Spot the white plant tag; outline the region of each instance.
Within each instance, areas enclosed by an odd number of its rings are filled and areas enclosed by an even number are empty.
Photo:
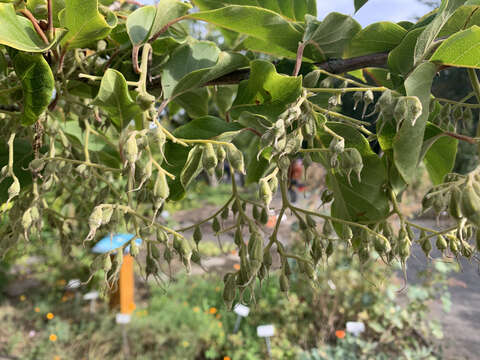
[[[365,324],[362,322],[347,322],[346,325],[346,330],[347,332],[352,334],[355,336],[357,336],[365,331]]]
[[[120,313],[116,314],[116,323],[119,324],[126,324],[130,323],[131,319],[131,315],[129,314],[125,314]]]
[[[257,329],[257,336],[260,337],[272,337],[274,334],[274,326],[272,325],[264,325],[262,326],[258,326]]]
[[[81,281],[78,279],[72,279],[70,280],[69,280],[66,286],[67,289],[73,290],[79,288],[81,285]]]
[[[89,292],[85,294],[84,293],[83,299],[89,301],[97,299],[99,297],[99,293],[96,291],[91,291],[93,292]]]
[[[249,314],[250,308],[246,306],[238,303],[239,304],[236,304],[233,310],[237,315],[243,317],[247,317]]]

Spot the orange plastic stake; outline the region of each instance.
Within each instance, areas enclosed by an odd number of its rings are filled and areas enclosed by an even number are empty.
[[[136,307],[134,301],[134,274],[133,270],[134,260],[132,256],[128,254],[123,256],[123,263],[120,270],[119,282],[120,302],[120,313],[125,314],[130,314],[134,311]]]

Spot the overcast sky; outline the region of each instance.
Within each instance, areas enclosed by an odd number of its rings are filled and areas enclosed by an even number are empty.
[[[424,15],[428,10],[427,6],[422,5],[416,0],[371,0],[353,17],[364,26],[374,22],[387,20],[395,22],[405,20],[412,20],[416,17]],[[330,12],[335,11],[350,15],[354,14],[353,0],[317,0],[318,16],[320,19]],[[145,3],[153,3],[155,0],[139,0]]]

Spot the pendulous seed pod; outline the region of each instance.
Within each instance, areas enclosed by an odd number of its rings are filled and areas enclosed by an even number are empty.
[[[135,163],[137,161],[139,153],[135,132],[128,137],[128,138],[125,144],[124,150],[125,154],[125,159],[131,164]]]
[[[242,233],[240,227],[237,227],[237,228],[234,235],[234,243],[239,247],[244,244],[243,242],[243,238]]]
[[[457,220],[459,220],[463,217],[461,207],[461,201],[462,193],[459,187],[457,186],[453,186],[450,195],[450,199],[448,209],[449,214],[453,218]]]
[[[189,153],[185,164],[180,175],[180,180],[185,189],[191,181],[198,175],[198,172],[203,153],[201,148],[199,146],[195,146]]]
[[[221,226],[219,221],[217,217],[214,217],[213,219],[212,226],[212,230],[215,232],[213,233],[217,233],[221,230]]]
[[[221,213],[221,215],[220,215],[223,220],[226,220],[228,218],[229,214],[229,210],[228,206],[225,206]]]
[[[315,228],[317,224],[316,223],[314,219],[313,219],[311,215],[307,214],[306,217],[306,222],[309,227],[314,228]]]
[[[279,283],[281,292],[288,293],[289,289],[289,281],[287,275],[286,276],[285,272],[282,272],[279,278]]]
[[[202,239],[202,233],[200,228],[201,227],[197,225],[194,230],[193,235],[194,242],[198,245],[199,243]]]
[[[106,254],[103,263],[103,269],[106,273],[110,271],[112,267],[112,263],[110,254]]]
[[[260,218],[259,220],[261,224],[266,225],[268,223],[269,217],[266,208],[262,208],[262,210],[260,214]]]
[[[268,186],[268,181],[263,178],[259,180],[259,197],[265,205],[268,208],[272,200],[273,195],[269,185]]]
[[[223,299],[227,308],[231,309],[234,299],[235,301],[236,293],[236,279],[234,274],[230,273],[226,274],[224,278],[224,282]]]
[[[325,220],[322,230],[322,234],[326,237],[332,236],[335,232],[332,222],[329,220]]]
[[[207,143],[204,147],[202,159],[202,163],[204,170],[206,170],[209,174],[213,174],[215,167],[217,166],[218,160],[217,156],[212,144],[211,143]]]
[[[436,241],[436,246],[438,250],[442,252],[447,249],[448,245],[447,241],[446,240],[442,235],[438,235]]]
[[[245,168],[243,155],[241,151],[237,149],[234,145],[231,144],[231,145],[227,147],[227,157],[233,169],[243,174],[245,174]]]

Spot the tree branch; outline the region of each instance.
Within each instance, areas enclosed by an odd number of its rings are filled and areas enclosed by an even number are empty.
[[[49,45],[49,42],[45,34],[41,28],[37,20],[33,15],[28,9],[22,9],[18,11],[23,15],[30,20],[35,30],[40,37],[41,37],[45,44]]]
[[[319,68],[334,74],[340,74],[368,67],[381,67],[386,65],[388,57],[388,53],[377,53],[346,59],[332,59],[325,62],[316,64]],[[203,86],[222,85],[226,85],[237,84],[241,81],[249,78],[250,69],[239,69],[203,84]],[[160,86],[161,78],[156,78],[149,86],[153,88]]]

